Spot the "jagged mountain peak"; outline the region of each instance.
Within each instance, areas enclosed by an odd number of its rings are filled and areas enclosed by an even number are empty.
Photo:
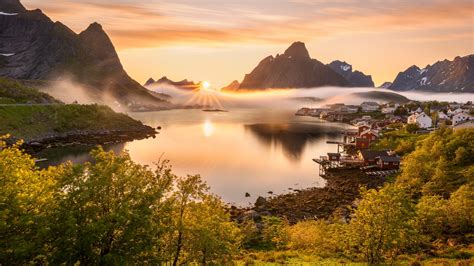
[[[299,42],[295,42],[288,48],[287,49],[284,54],[287,57],[301,58],[310,59],[310,56],[308,51],[304,43],[297,41]]]
[[[357,87],[374,87],[374,83],[371,76],[370,75],[366,75],[363,73],[359,71],[353,71],[353,66],[345,61],[337,60],[336,60],[327,65],[327,66],[337,73],[342,76],[349,82],[350,86]]]
[[[103,29],[102,25],[96,22],[92,23],[91,23],[85,31],[86,32],[96,32],[105,33],[105,31]]]
[[[266,57],[254,68],[250,74],[245,75],[244,79],[238,89],[243,90],[278,89],[285,88],[308,88],[326,86],[349,86],[348,82],[340,75],[335,72],[330,68],[319,61],[315,59],[311,59],[304,43],[300,42],[295,42],[287,49],[284,54],[275,57],[271,56]]]
[[[468,55],[463,57],[459,56],[455,57],[452,61],[447,60],[439,61],[422,69],[416,66],[412,66],[404,71],[399,73],[390,88],[390,89],[398,91],[415,90],[439,92],[455,92],[459,93],[464,92],[474,92],[474,55]]]
[[[26,10],[26,8],[21,4],[19,0],[0,0],[0,12],[9,13],[18,13],[25,12]]]

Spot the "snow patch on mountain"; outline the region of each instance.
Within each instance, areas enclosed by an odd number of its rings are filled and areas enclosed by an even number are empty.
[[[351,66],[350,66],[346,64],[347,65],[341,65],[341,70],[345,71],[345,72],[349,70],[350,70]]]
[[[9,57],[15,55],[14,53],[5,53],[7,54],[3,53],[0,53],[1,56]]]
[[[426,72],[427,72],[427,69],[425,68],[418,70],[419,74],[421,75]]]
[[[425,77],[421,79],[420,84],[421,85],[426,85],[427,83],[428,78],[426,77]]]
[[[17,13],[11,13],[1,12],[0,10],[0,15],[9,16],[15,16],[19,14]]]

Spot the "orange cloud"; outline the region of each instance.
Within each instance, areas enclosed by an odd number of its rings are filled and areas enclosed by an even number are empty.
[[[257,4],[246,5],[247,0],[242,0],[240,6],[230,1],[219,3],[218,7],[205,0],[198,4],[194,1],[182,1],[176,2],[161,0],[156,2],[140,1],[133,5],[119,2],[57,0],[53,2],[42,0],[26,0],[29,6],[37,5],[55,18],[63,21],[77,31],[86,27],[85,22],[102,21],[106,29],[111,35],[118,48],[133,48],[163,46],[185,43],[219,44],[224,43],[288,43],[301,37],[312,39],[348,34],[364,33],[407,32],[422,32],[426,39],[435,40],[439,38],[436,31],[451,28],[463,28],[474,23],[472,1],[457,0],[451,1],[440,0],[428,1],[372,1],[342,0],[329,1],[325,0],[289,0],[283,4],[267,5],[265,9]]]

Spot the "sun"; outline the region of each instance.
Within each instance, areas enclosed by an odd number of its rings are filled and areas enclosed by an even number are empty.
[[[201,88],[208,90],[206,89],[210,89],[211,85],[208,81],[203,81],[201,86],[203,87]]]

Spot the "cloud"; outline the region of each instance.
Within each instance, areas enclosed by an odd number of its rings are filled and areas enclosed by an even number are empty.
[[[111,1],[35,0],[26,0],[27,6],[43,8],[46,13],[71,25],[76,32],[86,27],[85,23],[96,21],[102,22],[119,49],[158,46],[166,46],[185,43],[223,44],[252,42],[257,43],[287,43],[303,37],[314,39],[347,34],[399,32],[422,32],[424,37],[417,40],[435,41],[444,37],[436,35],[439,30],[464,27],[474,23],[473,2],[469,0],[422,0],[418,1],[398,0],[372,0],[368,1],[350,0],[300,0],[272,1],[264,0],[256,2],[247,0],[238,1],[220,1],[208,0],[196,1],[184,0],[170,1],[164,0],[127,2],[116,0]]]

